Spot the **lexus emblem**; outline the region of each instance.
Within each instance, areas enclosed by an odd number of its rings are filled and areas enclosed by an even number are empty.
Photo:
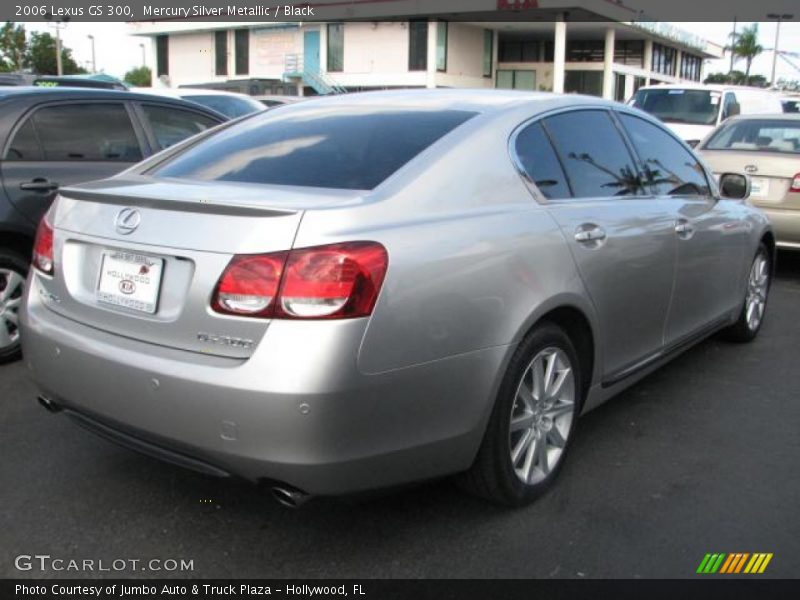
[[[748,173],[754,173],[758,171],[758,169],[756,165],[746,165],[745,167],[745,171]]]
[[[135,208],[128,207],[121,210],[117,215],[115,221],[116,231],[122,235],[126,235],[130,234],[136,230],[140,224],[141,220],[141,213]]]

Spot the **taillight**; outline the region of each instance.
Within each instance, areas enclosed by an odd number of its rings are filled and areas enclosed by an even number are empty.
[[[241,255],[233,257],[218,283],[211,306],[215,311],[228,314],[270,317],[273,310],[287,253],[283,252],[266,255]]]
[[[236,255],[220,278],[211,306],[217,312],[267,318],[290,319],[337,319],[363,317],[371,314],[381,288],[388,265],[388,257],[384,246],[373,242],[350,242],[262,255]]]
[[[794,175],[790,188],[790,192],[800,192],[800,173],[798,173]]]
[[[35,268],[44,273],[52,276],[54,272],[53,242],[54,234],[52,226],[48,219],[48,213],[43,216],[39,223],[35,238],[32,261]]]

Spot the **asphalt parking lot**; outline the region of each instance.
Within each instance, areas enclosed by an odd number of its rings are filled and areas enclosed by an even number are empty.
[[[755,343],[741,347],[711,338],[614,400],[583,418],[575,445],[555,488],[536,504],[519,511],[501,510],[463,495],[448,482],[438,482],[355,503],[320,499],[295,512],[282,508],[260,490],[246,484],[216,480],[146,458],[97,438],[60,416],[47,414],[35,401],[35,391],[20,363],[0,368],[0,577],[83,576],[79,573],[16,571],[13,558],[21,554],[43,554],[70,559],[161,558],[193,559],[195,577],[412,577],[691,577],[707,552],[774,552],[765,576],[797,578],[800,568],[800,255],[782,254],[763,330]]]

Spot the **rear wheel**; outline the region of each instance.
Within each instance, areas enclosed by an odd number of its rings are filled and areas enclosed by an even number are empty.
[[[737,321],[724,332],[729,340],[736,342],[750,342],[757,336],[763,322],[771,280],[771,260],[769,252],[765,245],[761,244],[752,263],[748,278],[744,305]]]
[[[20,335],[18,313],[24,296],[24,284],[28,268],[28,262],[16,253],[6,250],[0,250],[0,364],[16,360],[20,357]]]
[[[478,455],[472,469],[462,476],[462,484],[471,492],[498,503],[513,506],[521,506],[532,502],[549,487],[560,469],[574,432],[580,405],[581,380],[577,356],[572,343],[563,330],[553,324],[547,323],[538,327],[526,337],[512,358],[503,382]]]

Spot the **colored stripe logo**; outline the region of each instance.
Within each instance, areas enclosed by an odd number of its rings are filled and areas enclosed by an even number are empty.
[[[773,557],[773,553],[710,553],[705,555],[697,569],[696,573],[701,574],[738,574],[742,573],[747,574],[757,574],[764,573],[767,566]]]

